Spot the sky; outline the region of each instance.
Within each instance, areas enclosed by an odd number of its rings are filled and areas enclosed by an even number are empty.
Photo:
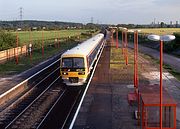
[[[87,0],[31,0],[0,0],[0,20],[20,20],[20,7],[22,7],[22,20],[35,20],[58,21],[72,22],[85,23],[90,23],[93,19],[93,23],[108,24],[151,24],[155,19],[155,23],[162,22],[170,23],[170,21],[176,22],[177,20],[180,24],[180,0]]]

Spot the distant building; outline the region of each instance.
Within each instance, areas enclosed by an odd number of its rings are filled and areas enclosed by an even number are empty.
[[[179,27],[178,22],[177,20],[176,22],[176,28],[178,28]]]
[[[37,27],[34,27],[31,29],[36,30],[37,30]]]
[[[17,31],[21,31],[23,29],[19,28],[18,27]]]

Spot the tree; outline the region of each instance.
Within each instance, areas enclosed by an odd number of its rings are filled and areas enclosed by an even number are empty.
[[[0,31],[0,51],[14,47],[15,47],[16,40],[16,36],[10,33],[4,32],[5,31]]]
[[[163,22],[160,23],[161,27],[161,28],[165,27],[165,23]]]

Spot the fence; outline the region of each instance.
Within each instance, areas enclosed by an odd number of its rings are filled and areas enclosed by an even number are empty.
[[[0,63],[3,63],[10,59],[11,59],[18,55],[18,56],[21,55],[28,53],[27,52],[27,47],[25,44],[24,46],[20,47],[13,48],[2,51],[0,51]]]
[[[60,39],[56,38],[52,38],[44,40],[44,46],[43,44],[44,48],[46,46],[53,46],[57,47],[61,46],[61,43],[64,42],[73,41],[77,42],[81,42],[86,39],[92,36],[92,34],[90,35],[83,35],[79,34],[81,35],[76,35],[72,36],[64,37]],[[28,50],[28,45],[23,45],[25,46],[13,48],[2,51],[0,51],[0,64],[4,63],[9,60],[13,58],[18,55],[18,56],[20,55],[27,54]],[[42,40],[34,40],[32,41],[33,49],[41,49],[42,45]]]

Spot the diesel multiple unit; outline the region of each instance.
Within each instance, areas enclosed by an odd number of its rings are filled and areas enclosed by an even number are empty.
[[[96,59],[104,43],[104,34],[100,33],[91,38],[75,47],[69,50],[62,54],[61,58],[60,67],[60,76],[61,76],[64,83],[66,83],[66,85],[83,85],[86,81]]]

